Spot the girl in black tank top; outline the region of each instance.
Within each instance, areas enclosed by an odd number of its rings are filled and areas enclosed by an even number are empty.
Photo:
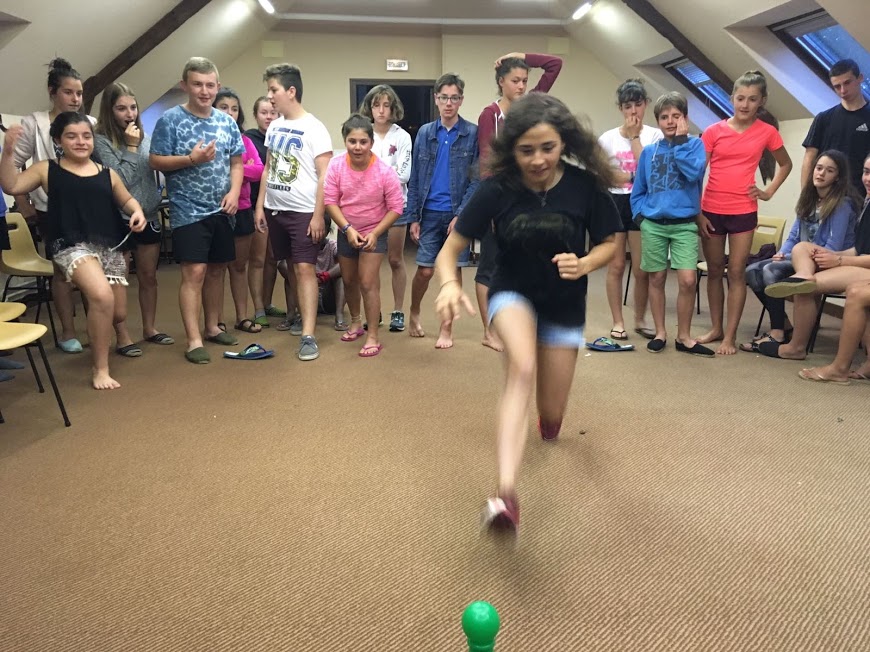
[[[72,111],[58,114],[49,133],[63,153],[58,162],[40,161],[19,174],[15,167],[12,154],[22,133],[20,125],[9,128],[0,161],[0,185],[8,194],[26,194],[41,186],[48,196],[47,243],[54,256],[54,264],[64,273],[67,280],[77,286],[89,302],[88,326],[93,362],[92,386],[96,389],[115,389],[121,385],[109,375],[108,355],[113,325],[126,320],[126,264],[122,253],[114,249],[124,238],[124,227],[118,207],[130,216],[129,226],[132,231],[141,232],[146,222],[140,205],[129,193],[116,173],[95,163],[91,158],[93,151],[93,129],[87,116]]]
[[[79,243],[87,243],[112,248],[124,238],[124,225],[114,199],[110,170],[90,161],[90,165],[98,171],[95,175],[82,176],[64,168],[61,163],[50,161],[48,172],[48,204],[47,243],[54,255]]]

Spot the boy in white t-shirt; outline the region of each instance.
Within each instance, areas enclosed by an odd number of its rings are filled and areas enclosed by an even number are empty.
[[[326,225],[323,197],[323,181],[332,151],[331,139],[325,126],[302,107],[302,74],[298,67],[284,63],[267,67],[264,76],[267,86],[267,97],[281,116],[269,125],[265,138],[267,156],[255,214],[256,227],[263,232],[267,229],[275,260],[286,260],[295,272],[298,304],[302,319],[301,338],[298,356],[302,361],[313,360],[320,356],[314,333],[318,302],[318,283],[315,270],[320,240],[325,237]]]

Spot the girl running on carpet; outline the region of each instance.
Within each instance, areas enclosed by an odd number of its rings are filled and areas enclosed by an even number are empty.
[[[515,486],[527,433],[531,392],[536,380],[539,429],[543,440],[554,441],[559,434],[575,370],[578,350],[583,346],[588,273],[607,265],[615,251],[614,234],[622,228],[618,212],[607,191],[617,183],[607,156],[587,127],[581,125],[561,100],[536,92],[515,101],[493,146],[489,164],[492,176],[483,181],[459,218],[435,262],[442,286],[435,305],[442,323],[459,317],[461,305],[471,314],[475,312],[457,277],[457,260],[470,243],[492,229],[498,249],[489,297],[488,320],[505,346],[506,381],[497,412],[498,474],[496,497],[488,501],[481,520],[485,526],[518,528],[520,518]],[[589,252],[585,251],[587,232],[593,246]]]

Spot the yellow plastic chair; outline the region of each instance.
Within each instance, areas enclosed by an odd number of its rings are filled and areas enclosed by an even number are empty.
[[[773,244],[778,252],[782,243],[786,222],[785,218],[772,217],[759,215],[750,250],[751,254],[758,253],[764,244]],[[700,261],[697,265],[697,273],[696,294],[697,314],[700,314],[700,280],[708,274],[708,266],[706,261]],[[764,313],[764,308],[759,321],[759,329]]]
[[[34,347],[38,349],[66,427],[71,424],[40,338],[47,332],[47,327],[37,323],[0,322],[0,350],[12,350],[17,348],[24,347],[40,393],[44,393],[45,389],[29,348]],[[5,306],[20,306],[24,304],[0,304],[1,310],[8,314],[12,314],[19,308],[15,307],[11,309]],[[2,413],[0,411],[0,423],[5,423]]]
[[[16,320],[26,311],[26,304],[15,302],[6,302],[4,303],[0,303],[0,322],[6,322]]]
[[[50,280],[53,276],[54,270],[52,263],[39,255],[27,224],[21,213],[9,213],[6,217],[8,226],[11,249],[0,252],[0,271],[8,276],[0,301],[5,301],[8,294],[10,283],[13,277],[33,278],[36,284],[26,288],[36,290],[37,306],[35,322],[39,321],[42,305],[46,306],[55,343],[58,343],[50,303]]]

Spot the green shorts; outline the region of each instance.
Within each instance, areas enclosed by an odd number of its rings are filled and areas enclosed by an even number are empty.
[[[688,269],[695,270],[698,262],[698,229],[697,224],[694,220],[683,223],[666,225],[658,224],[655,220],[645,219],[641,223],[641,269],[646,272],[659,272],[667,269],[670,255],[670,267],[677,270],[682,269]]]

